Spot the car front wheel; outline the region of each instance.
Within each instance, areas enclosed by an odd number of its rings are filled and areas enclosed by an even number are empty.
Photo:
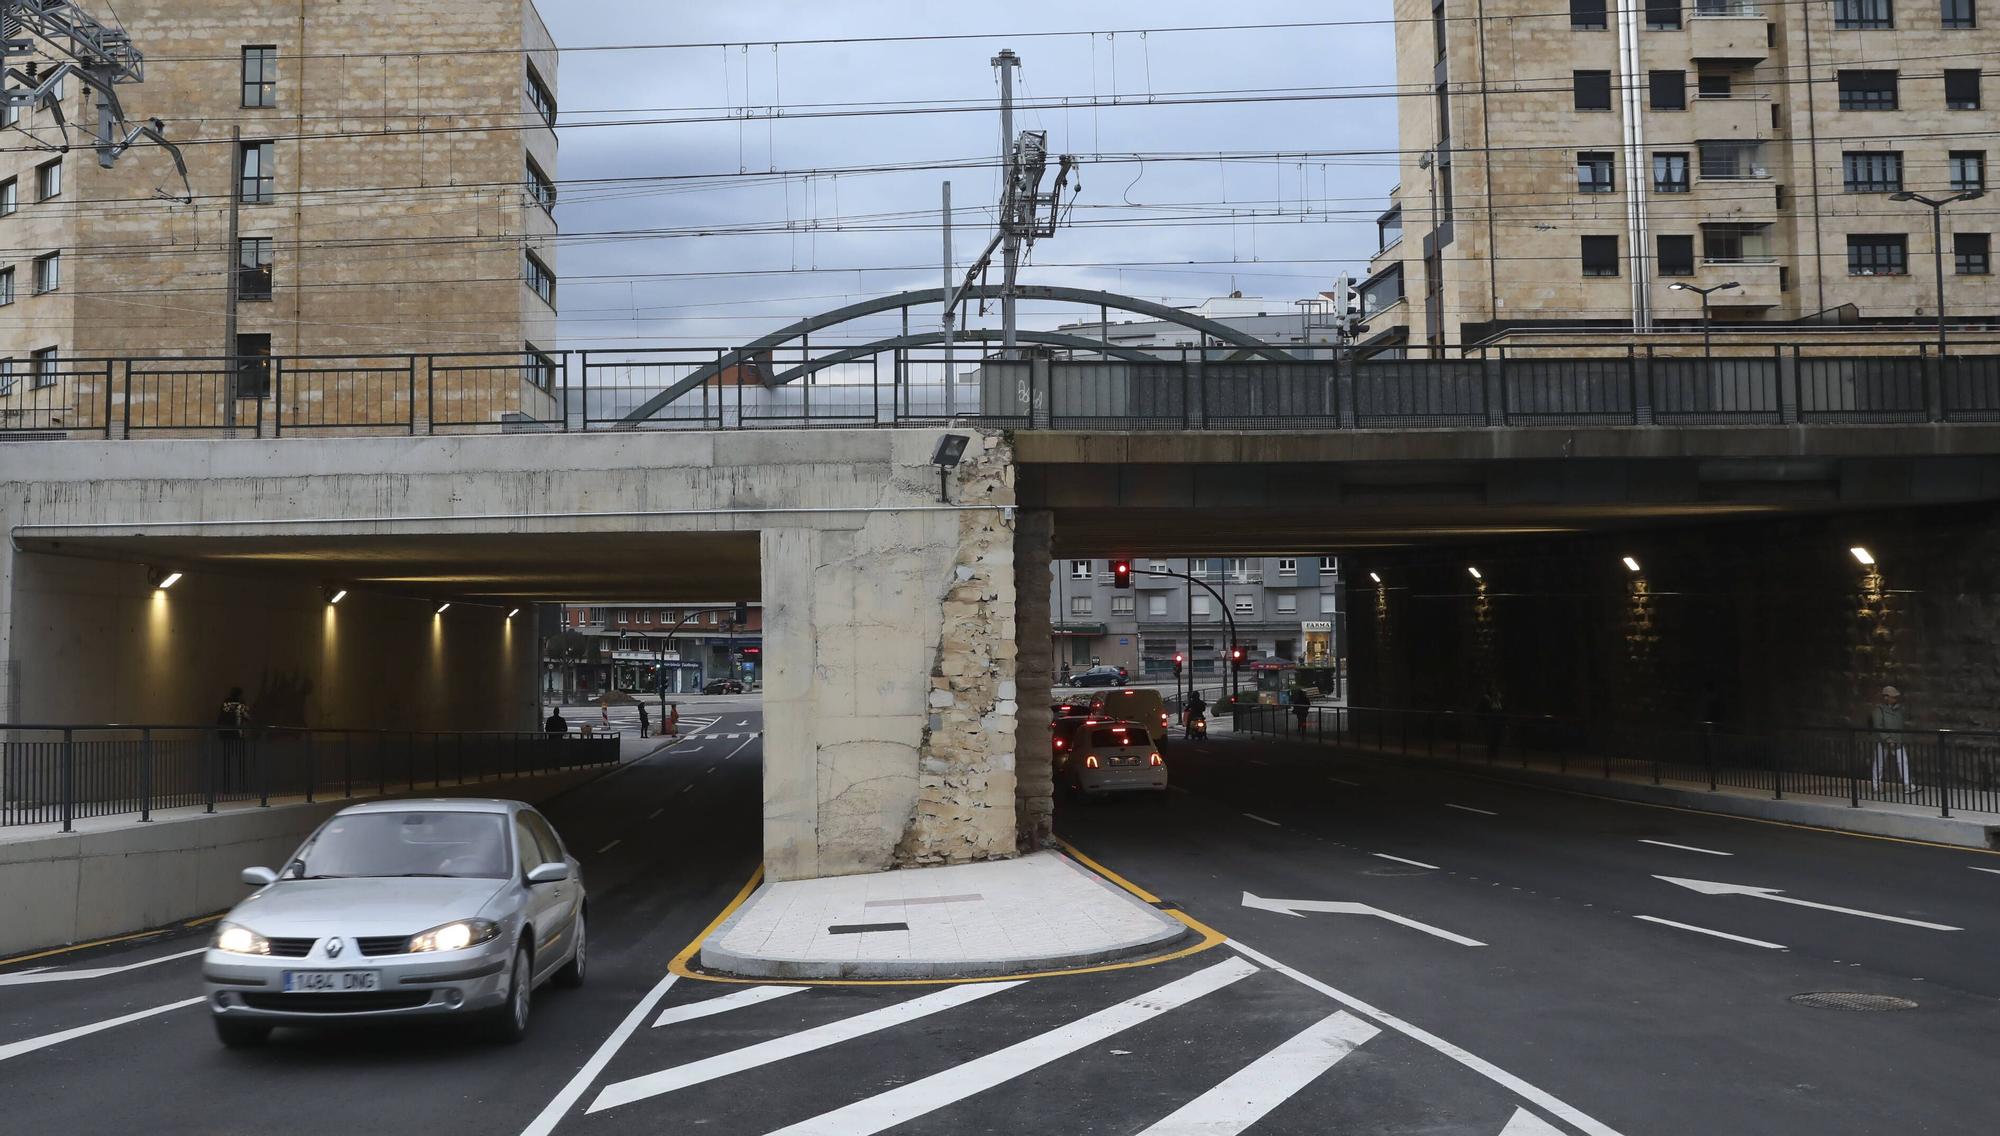
[[[528,948],[524,945],[517,948],[512,965],[506,1003],[489,1012],[489,1031],[496,1041],[509,1044],[520,1041],[526,1034],[531,1011],[533,972]]]

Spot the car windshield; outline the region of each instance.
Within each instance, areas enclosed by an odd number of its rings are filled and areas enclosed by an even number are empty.
[[[362,812],[333,818],[308,844],[289,867],[294,879],[429,876],[472,878],[504,878],[508,874],[507,817],[498,813],[451,811]]]
[[[1120,746],[1141,747],[1150,744],[1149,734],[1143,729],[1132,727],[1124,728],[1100,728],[1093,731],[1091,745],[1101,747],[1116,747]]]

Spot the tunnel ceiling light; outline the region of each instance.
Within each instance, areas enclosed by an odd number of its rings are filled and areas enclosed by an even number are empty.
[[[1468,566],[1468,571],[1472,578],[1476,580],[1483,580],[1483,576],[1480,571],[1476,566]]]
[[[1378,573],[1371,571],[1369,574],[1371,581],[1377,584],[1382,583],[1382,579]]]
[[[1851,555],[1863,566],[1875,566],[1876,560],[1872,553],[1866,548],[1861,546],[1855,546],[1850,549]]]
[[[343,588],[334,591],[330,596],[328,600],[329,605],[338,605],[348,594],[348,590]]]
[[[448,601],[441,604],[436,610],[434,614],[441,615],[453,605]]]
[[[177,571],[171,571],[162,576],[156,584],[156,588],[163,591],[169,589],[182,579],[184,573]]]
[[[519,614],[520,608],[517,607],[512,609],[507,613],[506,618],[510,620]]]
[[[1637,573],[1641,571],[1641,565],[1634,557],[1628,556],[1624,556],[1621,561],[1630,572]]]

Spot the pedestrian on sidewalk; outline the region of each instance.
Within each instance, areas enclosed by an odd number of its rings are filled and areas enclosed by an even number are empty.
[[[1873,791],[1880,792],[1884,762],[1893,755],[1906,795],[1914,790],[1910,775],[1908,754],[1902,733],[1907,727],[1908,715],[1898,688],[1890,685],[1883,687],[1881,700],[1870,710],[1870,727],[1875,731],[1876,741],[1872,772]]]
[[[643,701],[636,703],[639,722],[639,734],[642,739],[649,735],[649,716]]]
[[[1302,686],[1295,686],[1288,696],[1297,724],[1299,733],[1302,738],[1307,735],[1310,710],[1310,697]]]
[[[244,694],[242,687],[232,687],[220,705],[217,716],[218,736],[220,743],[220,778],[222,791],[231,792],[247,786],[247,761],[245,741],[245,728],[251,717],[243,700]]]
[[[568,730],[568,724],[561,714],[560,707],[555,707],[543,726],[546,732],[550,737],[566,737]]]

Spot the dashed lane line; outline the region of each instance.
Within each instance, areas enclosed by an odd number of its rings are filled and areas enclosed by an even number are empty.
[[[1499,815],[1497,812],[1446,802],[1445,807],[1467,812],[1491,817],[1495,817]]]
[[[1640,838],[1638,842],[1651,845],[1685,851],[1725,857],[1735,855],[1733,853],[1650,839]]]
[[[1433,870],[1442,870],[1438,866],[1384,853],[1372,853],[1375,857],[1421,868]]]
[[[1241,814],[1247,818],[1260,823],[1274,827],[1283,827],[1279,822],[1249,812],[1245,812]]]
[[[203,997],[195,997],[127,1014],[122,1016],[0,1046],[0,1061],[5,1061],[19,1056],[122,1025],[204,1002]]]
[[[664,806],[656,809],[648,815],[647,820],[653,820],[659,818],[664,811]]]
[[[716,1015],[798,993],[809,988],[801,986],[758,986],[737,992],[666,1009],[651,1023],[654,1028]]]
[[[621,843],[622,838],[618,838],[612,840],[599,849],[596,853],[600,855],[607,853]]]
[[[65,971],[42,968],[33,973],[26,972],[0,975],[0,986],[24,985],[83,980],[103,977],[202,954],[207,948],[194,949],[123,965]]]
[[[1765,949],[1788,950],[1784,945],[1742,936],[1649,915],[1635,915],[1636,919]]]
[[[1339,784],[1344,786],[1358,788],[1363,786],[1359,783],[1336,777],[1328,776],[1327,780],[1332,783]]]
[[[1288,1040],[1143,1131],[1139,1136],[1233,1136],[1246,1130],[1381,1031],[1341,1009]]]

